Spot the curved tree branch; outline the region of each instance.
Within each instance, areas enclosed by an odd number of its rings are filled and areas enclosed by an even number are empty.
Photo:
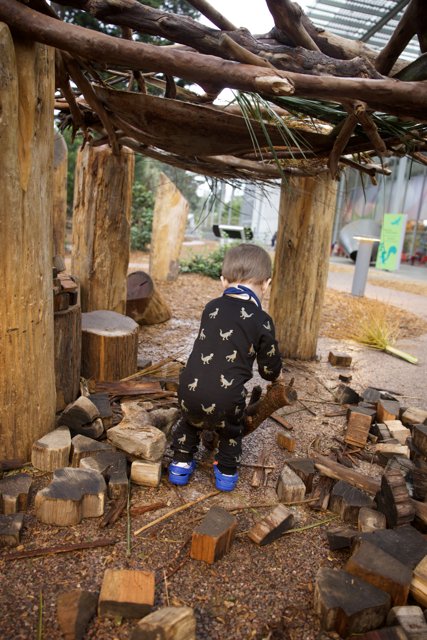
[[[280,32],[284,32],[295,46],[301,46],[309,50],[320,51],[319,47],[307,32],[302,22],[303,13],[301,8],[295,3],[290,0],[265,0],[268,8],[273,17],[276,28]]]
[[[221,30],[230,31],[236,30],[236,27],[225,17],[207,2],[207,0],[187,0],[187,2],[195,8]]]

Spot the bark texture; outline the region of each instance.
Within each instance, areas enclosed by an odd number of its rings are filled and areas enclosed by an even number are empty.
[[[53,181],[53,202],[52,206],[53,216],[53,255],[65,256],[65,251],[66,224],[67,204],[67,180],[68,158],[68,151],[66,143],[63,137],[59,132],[55,132],[54,139]]]
[[[57,395],[56,410],[60,411],[64,409],[66,405],[76,400],[79,394],[80,378],[81,356],[81,312],[80,305],[74,305],[65,310],[54,314],[55,369],[56,389]]]

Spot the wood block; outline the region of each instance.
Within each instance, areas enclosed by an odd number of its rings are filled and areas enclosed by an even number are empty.
[[[413,426],[412,436],[413,442],[415,446],[420,451],[423,456],[427,456],[427,425],[423,424],[417,424]]]
[[[150,612],[154,604],[155,590],[155,576],[153,572],[137,570],[117,569],[107,569],[104,574],[101,590],[98,603],[98,615],[101,617],[115,617],[120,616],[126,618],[142,618]]]
[[[381,390],[370,387],[367,387],[362,393],[363,400],[366,402],[375,404],[375,406],[379,400],[380,402],[381,396]]]
[[[365,447],[372,422],[372,416],[365,414],[356,409],[350,411],[347,424],[346,432],[344,440],[348,444],[360,447]]]
[[[390,469],[384,472],[381,481],[381,488],[377,493],[375,498],[378,510],[385,514],[388,527],[393,528],[411,522],[415,516],[415,508],[411,502],[406,483],[402,473],[397,469]]]
[[[22,473],[16,475],[8,476],[0,480],[0,513],[7,515],[13,514],[27,510],[29,493],[33,480],[32,476]]]
[[[401,562],[412,570],[414,569],[427,553],[427,541],[425,537],[411,525],[405,525],[394,529],[377,530],[371,533],[362,533],[355,541],[355,547],[357,547],[361,540],[365,540],[378,547]]]
[[[363,633],[379,626],[384,623],[387,614],[390,608],[390,596],[378,588],[342,570],[337,570],[323,567],[317,572],[314,600],[314,606],[316,613],[320,616],[322,629],[329,631],[334,631],[341,637],[346,637],[352,633]]]
[[[349,640],[407,640],[407,637],[402,628],[397,626],[391,627],[384,627],[380,629],[373,630],[362,635],[355,635],[350,636]]]
[[[383,423],[387,420],[393,420],[398,419],[399,415],[400,405],[398,401],[380,399],[377,403],[377,417],[378,421]]]
[[[260,546],[263,546],[272,542],[279,538],[282,534],[293,526],[294,522],[294,514],[287,508],[283,505],[280,504],[267,516],[253,525],[247,534],[250,539]]]
[[[358,527],[359,531],[363,532],[367,532],[374,531],[380,529],[385,529],[387,525],[386,520],[385,514],[367,507],[363,507],[359,509],[358,520]]]
[[[70,302],[70,297],[68,292],[64,291],[60,291],[55,293],[53,297],[54,308],[54,312],[64,311],[64,310],[68,309]]]
[[[162,466],[161,462],[152,462],[134,461],[131,466],[131,481],[138,485],[153,487],[158,487],[160,483],[161,478]]]
[[[149,614],[139,621],[133,631],[130,640],[196,640],[196,621],[193,609],[189,607],[164,607]]]
[[[348,527],[332,527],[326,531],[329,548],[333,551],[347,548],[351,548],[353,541],[358,535],[358,530]]]
[[[408,446],[400,444],[396,439],[395,442],[390,441],[386,442],[382,442],[375,445],[374,450],[379,456],[383,461],[386,464],[389,459],[395,456],[401,456],[409,459],[410,455],[410,451]]]
[[[361,507],[371,507],[374,501],[367,494],[344,481],[339,480],[334,486],[331,492],[329,503],[329,510],[340,515],[343,521],[357,525],[359,511]]]
[[[361,399],[358,393],[350,387],[344,384],[339,384],[334,394],[335,400],[341,404],[357,404]]]
[[[85,396],[80,396],[76,401],[65,408],[59,419],[59,424],[68,426],[72,435],[82,434],[95,439],[100,438],[104,433],[104,429],[102,421],[96,421],[100,416],[98,409],[94,403]]]
[[[123,420],[120,424],[108,430],[107,435],[108,440],[115,446],[129,454],[142,459],[154,462],[161,460],[166,448],[166,437],[164,433],[155,427],[148,424],[137,424]]]
[[[128,490],[127,460],[124,453],[115,451],[100,451],[87,458],[83,458],[80,463],[81,469],[90,469],[100,473],[104,477],[108,484],[108,496],[112,499],[116,499],[127,496]]]
[[[371,427],[370,432],[378,438],[378,441],[385,442],[391,439],[391,435],[390,432],[384,423],[374,423]]]
[[[63,526],[78,524],[84,517],[100,517],[104,511],[106,488],[105,481],[101,474],[96,471],[83,469],[75,469],[70,467],[54,470],[52,482],[46,487],[38,492],[35,497],[35,506],[36,516],[42,523]]]
[[[427,410],[416,408],[418,407],[409,407],[402,413],[401,420],[405,426],[412,426],[418,424],[422,424],[427,425]]]
[[[62,426],[50,432],[35,442],[32,447],[31,462],[34,467],[43,471],[52,471],[63,467],[68,466],[71,447],[71,436],[68,427]]]
[[[412,582],[411,580],[410,591],[412,596],[418,603],[424,607],[427,607],[427,555],[425,555],[423,559],[417,564],[413,571]]]
[[[407,438],[411,436],[411,432],[408,428],[404,427],[404,426],[400,420],[391,420],[385,422],[386,425],[392,437],[398,440],[400,444],[405,445]]]
[[[203,520],[195,530],[192,535],[192,542],[190,552],[190,557],[197,560],[202,560],[211,564],[223,557],[230,549],[233,540],[237,522],[236,518],[224,509],[220,507],[212,507]]]
[[[276,439],[278,446],[290,452],[294,452],[296,447],[296,439],[284,433],[281,432],[277,434],[277,439]]]
[[[400,562],[395,558],[378,547],[363,539],[344,567],[346,571],[366,581],[389,594],[393,606],[406,604],[412,577],[412,573],[411,569]]]
[[[89,399],[97,408],[105,430],[107,430],[113,426],[113,413],[108,393],[100,393],[89,394]]]
[[[103,451],[114,451],[113,447],[107,443],[98,441],[83,435],[79,434],[72,438],[71,443],[71,466],[76,468],[80,466],[80,461],[84,458],[93,456],[96,453]]]
[[[0,515],[0,546],[14,547],[19,545],[23,525],[24,517],[24,513],[15,513],[8,515]]]
[[[290,469],[288,465],[285,465],[278,479],[276,487],[276,491],[280,502],[298,502],[304,499],[306,491],[305,485],[295,472]]]
[[[327,510],[329,503],[330,498],[330,494],[335,483],[335,480],[331,478],[325,476],[321,476],[319,480],[312,493],[313,501],[309,503],[310,508],[314,510]]]
[[[403,630],[408,640],[427,640],[427,624],[422,609],[418,606],[395,606],[389,612],[387,618],[387,624],[392,625],[398,624]]]
[[[328,357],[328,361],[331,365],[341,367],[351,367],[352,357],[346,353],[338,352],[334,352],[330,351]]]
[[[312,490],[314,477],[316,472],[313,462],[311,458],[295,458],[297,459],[287,460],[287,464],[305,484],[307,493],[310,493]]]
[[[83,640],[87,626],[90,621],[96,614],[98,598],[98,594],[91,592],[77,589],[68,592],[59,594],[57,598],[57,617],[58,623],[65,640]]]

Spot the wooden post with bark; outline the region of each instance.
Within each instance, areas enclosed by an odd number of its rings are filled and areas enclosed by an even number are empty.
[[[53,235],[53,256],[65,256],[65,251],[66,220],[67,208],[67,180],[68,158],[68,151],[66,143],[63,137],[59,132],[55,132],[54,137],[53,179],[53,196],[52,213]]]
[[[165,174],[161,172],[156,197],[151,240],[150,263],[150,274],[152,278],[163,281],[170,280],[176,280],[179,270],[179,258],[184,237],[189,207],[188,202],[174,184]]]
[[[315,357],[323,301],[327,278],[333,220],[335,211],[336,185],[327,174],[314,177],[290,178],[282,182],[279,215],[279,222],[270,305],[270,312],[276,324],[276,334],[281,352],[284,357],[308,360]]]
[[[3,178],[0,193],[0,271],[2,275],[3,290],[0,301],[0,459],[17,458],[29,459],[33,442],[53,428],[55,415],[55,389],[53,323],[51,234],[53,142],[54,51],[46,46],[32,43],[29,39],[12,38],[8,27],[0,22],[1,79],[0,84],[0,174]]]
[[[126,300],[126,281],[129,258],[129,249],[132,191],[134,171],[134,152],[124,146],[118,155],[114,155],[109,146],[92,147],[87,145],[77,155],[74,192],[73,225],[72,273],[79,278],[81,285],[81,307],[83,312],[98,310],[107,310],[125,314]]]

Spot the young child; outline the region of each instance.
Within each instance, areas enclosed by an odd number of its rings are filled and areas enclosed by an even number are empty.
[[[183,416],[175,429],[172,447],[174,454],[173,461],[169,466],[169,482],[178,485],[186,485],[196,466],[193,457],[198,448],[202,429],[216,430],[218,436],[218,451],[214,469],[216,487],[223,491],[231,491],[235,488],[238,478],[237,468],[241,459],[244,411],[247,392],[245,385],[252,377],[253,364],[256,358],[260,375],[269,382],[281,379],[282,365],[272,319],[262,308],[261,301],[271,281],[271,260],[269,254],[257,245],[244,243],[231,248],[226,252],[223,264],[221,280],[224,290],[222,297],[210,301],[203,311],[199,332],[186,365],[180,376],[178,396]]]

